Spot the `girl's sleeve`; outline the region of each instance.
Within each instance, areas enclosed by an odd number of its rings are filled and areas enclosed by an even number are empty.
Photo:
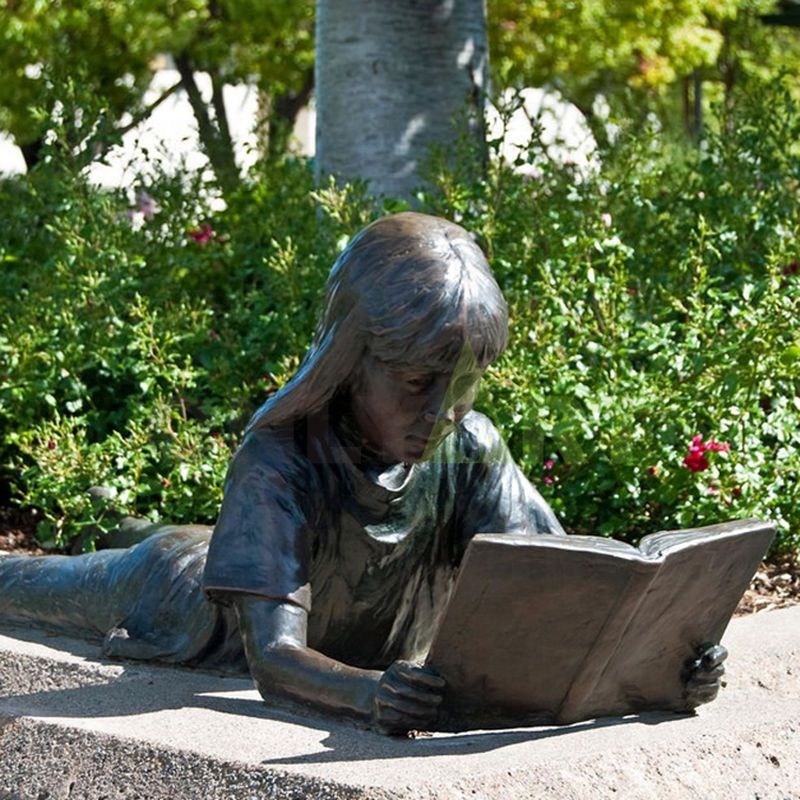
[[[314,495],[312,470],[308,460],[299,455],[290,434],[267,430],[250,434],[232,461],[226,481],[221,511],[210,542],[203,580],[204,591],[212,599],[220,599],[223,594],[240,592],[293,603],[310,611],[311,595],[309,583],[310,540],[308,498]]]
[[[498,432],[487,418],[477,413],[472,413],[465,419],[464,442],[465,462],[458,493],[459,523],[464,535],[468,538],[477,533],[517,533],[538,534],[545,533],[563,535],[565,531],[548,504],[516,465]]]

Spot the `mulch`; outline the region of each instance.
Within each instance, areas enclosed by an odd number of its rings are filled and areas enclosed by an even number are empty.
[[[749,589],[745,593],[735,613],[738,616],[750,614],[761,611],[786,607],[800,603],[800,560],[789,556],[775,556],[762,563],[755,575]],[[39,547],[35,539],[35,532],[38,518],[35,512],[0,506],[0,550],[19,554],[38,555],[54,551],[46,551]]]
[[[0,506],[0,550],[14,553],[36,555],[45,554],[46,551],[39,547],[35,539],[35,533],[38,520],[36,513],[28,510],[22,510],[17,508]]]
[[[785,607],[800,603],[800,562],[797,557],[775,557],[761,564],[752,581],[750,587],[745,593],[736,611],[736,615],[744,615],[760,611]]]

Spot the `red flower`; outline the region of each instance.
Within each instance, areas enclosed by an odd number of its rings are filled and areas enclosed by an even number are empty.
[[[168,478],[163,478],[161,482],[161,483],[164,488],[168,488],[171,484],[171,483]]]
[[[782,269],[782,274],[786,276],[794,275],[800,272],[800,262],[796,261],[792,261],[792,262]]]
[[[53,440],[49,440],[47,443],[47,449],[52,451],[56,449],[56,442]]]
[[[649,474],[654,476],[658,474],[659,470],[657,465],[652,465],[648,467],[647,471]]]
[[[200,226],[199,229],[187,231],[187,235],[200,245],[203,246],[207,244],[214,239],[215,234],[212,228],[209,224],[205,223]]]
[[[722,443],[716,442],[713,438],[704,443],[701,435],[697,435],[693,438],[689,448],[688,453],[683,460],[683,464],[689,469],[694,472],[700,472],[709,468],[710,464],[705,454],[708,452],[721,452],[730,450],[730,444],[726,442]]]
[[[706,457],[702,453],[702,452],[690,450],[689,454],[683,458],[683,464],[693,472],[700,472],[706,470],[710,465]]]

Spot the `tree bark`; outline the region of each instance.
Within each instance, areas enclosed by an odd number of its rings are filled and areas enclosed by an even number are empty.
[[[319,180],[330,174],[343,179],[366,179],[372,194],[407,197],[422,183],[420,172],[432,146],[452,147],[465,123],[481,146],[483,138],[483,97],[485,92],[488,51],[484,0],[317,0],[316,31],[316,97],[317,109],[316,162]]]
[[[40,137],[30,142],[19,145],[21,151],[28,171],[30,171],[39,161],[44,144],[44,139]]]
[[[217,76],[212,74],[212,106],[216,115],[213,121],[209,113],[208,107],[203,99],[194,77],[194,68],[188,55],[184,53],[174,57],[175,63],[198,125],[198,132],[201,144],[209,160],[224,193],[230,192],[238,186],[239,175],[229,131],[227,118],[222,95],[222,89]]]
[[[269,158],[278,158],[287,152],[295,123],[300,112],[309,103],[314,87],[314,70],[310,70],[304,77],[303,85],[297,90],[272,95],[262,89],[259,95],[259,112],[258,129],[260,133],[260,151]]]

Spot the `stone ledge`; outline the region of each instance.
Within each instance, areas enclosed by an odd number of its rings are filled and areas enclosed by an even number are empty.
[[[426,736],[413,740],[389,739],[320,718],[304,718],[262,704],[249,681],[201,672],[103,660],[96,645],[32,631],[5,629],[0,634],[0,800],[134,798],[348,798],[383,800],[413,798],[506,800],[544,796],[581,800],[588,797],[685,798],[689,793],[709,797],[800,799],[800,606],[733,620],[724,641],[731,651],[727,685],[718,700],[693,717],[647,714],[632,718],[599,720],[567,726]]]

